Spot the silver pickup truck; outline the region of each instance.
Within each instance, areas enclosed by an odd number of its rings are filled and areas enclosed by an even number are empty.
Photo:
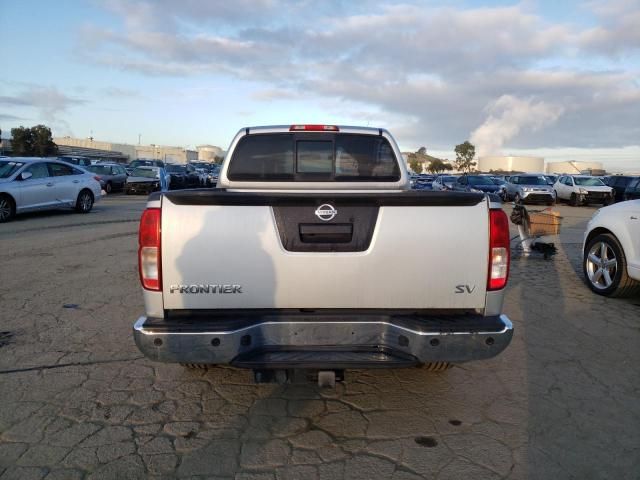
[[[243,128],[232,141],[216,188],[151,194],[139,226],[139,267],[146,313],[134,323],[134,338],[140,350],[152,360],[193,365],[227,364],[255,370],[257,380],[281,379],[298,370],[318,372],[318,378],[340,379],[344,369],[427,366],[433,368],[495,356],[507,347],[513,335],[512,323],[501,313],[510,260],[508,221],[498,202],[483,193],[410,191],[408,174],[396,142],[385,129],[318,125],[297,125]]]

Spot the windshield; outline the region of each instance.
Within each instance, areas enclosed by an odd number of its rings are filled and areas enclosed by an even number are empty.
[[[172,173],[185,173],[186,171],[186,167],[178,165],[167,165],[166,168],[167,172]]]
[[[494,183],[491,179],[490,177],[478,176],[467,176],[469,185],[475,186],[480,185],[494,185]]]
[[[503,180],[498,178],[492,178],[493,183],[497,185],[502,185],[506,184],[506,181]]]
[[[111,167],[107,166],[99,165],[94,165],[92,166],[87,166],[86,169],[90,171],[99,175],[111,175]]]
[[[24,165],[24,163],[12,161],[0,161],[0,178],[8,178],[15,173],[18,169]]]
[[[576,185],[581,186],[605,186],[605,185],[599,178],[587,177],[574,177],[575,183]]]
[[[132,176],[136,177],[157,178],[158,178],[158,169],[157,169],[135,168],[132,173]]]
[[[557,176],[552,175],[549,175],[545,176],[548,185],[552,185],[556,182],[557,178]]]
[[[518,184],[523,185],[546,185],[548,184],[547,179],[543,176],[520,176],[519,179]]]

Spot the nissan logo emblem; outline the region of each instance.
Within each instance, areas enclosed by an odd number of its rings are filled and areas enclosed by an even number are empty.
[[[338,213],[336,209],[332,205],[328,204],[324,204],[320,206],[315,210],[315,215],[320,219],[324,221],[329,221],[333,219]]]

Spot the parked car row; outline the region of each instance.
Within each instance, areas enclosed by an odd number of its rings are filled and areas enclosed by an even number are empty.
[[[536,173],[508,175],[470,174],[458,175],[442,174],[434,176],[412,175],[412,189],[448,190],[493,193],[500,196],[504,202],[513,201],[517,203],[534,203],[550,205],[564,200],[574,206],[586,204],[597,204],[608,205],[615,202],[640,198],[640,176],[619,176],[599,177],[584,175],[559,175]]]

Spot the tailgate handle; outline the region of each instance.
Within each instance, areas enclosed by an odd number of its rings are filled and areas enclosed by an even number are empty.
[[[353,231],[353,224],[300,224],[299,226],[300,240],[304,243],[348,243],[352,241]]]

